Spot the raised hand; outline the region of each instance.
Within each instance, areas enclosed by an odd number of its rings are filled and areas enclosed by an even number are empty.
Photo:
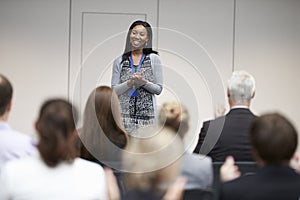
[[[241,174],[238,168],[238,166],[234,165],[234,158],[232,156],[228,156],[225,161],[223,165],[221,166],[220,171],[220,177],[222,182],[230,181],[235,179],[241,176]]]

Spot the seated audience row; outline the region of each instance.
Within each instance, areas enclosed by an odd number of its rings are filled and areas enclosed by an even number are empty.
[[[228,84],[228,98],[231,111],[226,115],[211,121],[204,122],[195,152],[200,154],[191,154],[186,152],[184,148],[184,138],[189,128],[189,121],[190,117],[188,111],[183,105],[173,102],[164,103],[159,113],[158,120],[158,126],[145,127],[138,130],[137,134],[144,137],[133,137],[128,135],[124,128],[122,123],[118,98],[114,91],[108,86],[99,86],[92,91],[86,103],[83,118],[83,125],[77,134],[76,123],[78,116],[75,106],[63,99],[53,99],[46,101],[42,106],[35,126],[39,140],[34,143],[29,136],[12,131],[6,123],[11,106],[12,90],[11,84],[4,76],[0,74],[0,91],[1,99],[0,104],[1,124],[0,134],[7,138],[7,144],[21,143],[20,147],[10,146],[0,143],[0,166],[4,164],[0,172],[0,199],[152,199],[181,199],[184,191],[199,189],[211,189],[213,180],[212,161],[225,161],[220,172],[221,178],[224,183],[221,188],[220,199],[298,199],[300,195],[298,191],[300,184],[300,176],[289,165],[297,146],[298,139],[296,130],[286,118],[279,114],[267,114],[257,117],[249,110],[250,102],[255,93],[255,82],[253,77],[245,71],[238,71],[233,73]],[[256,174],[242,177],[234,161],[256,161],[260,169]],[[115,177],[110,168],[125,175]],[[125,193],[120,193],[120,178],[125,189]],[[76,144],[80,140],[80,159]],[[14,157],[23,159],[13,160],[3,164]]]
[[[84,124],[81,130],[80,137],[85,145],[81,152],[81,156],[89,160],[96,161],[98,164],[81,159],[76,157],[78,153],[75,145],[78,139],[78,135],[76,129],[76,120],[78,115],[75,108],[69,103],[62,99],[52,99],[45,102],[40,109],[39,117],[36,123],[36,128],[39,139],[37,143],[38,155],[9,162],[2,168],[0,181],[1,187],[0,192],[1,194],[0,199],[116,199],[120,198],[112,188],[114,179],[110,170],[106,170],[106,181],[104,171],[101,165],[110,166],[116,160],[118,164],[112,166],[123,167],[131,171],[131,175],[128,180],[137,176],[135,167],[129,163],[140,162],[141,160],[128,155],[135,155],[137,150],[142,152],[146,150],[145,154],[138,158],[147,159],[144,155],[156,150],[160,148],[164,149],[163,154],[159,153],[158,154],[164,162],[166,155],[171,159],[170,154],[173,153],[174,157],[160,167],[151,168],[152,163],[160,163],[152,161],[158,157],[151,157],[148,174],[152,174],[148,182],[149,192],[160,199],[164,194],[166,199],[180,199],[180,194],[183,190],[185,179],[179,179],[172,185],[180,170],[181,156],[183,152],[183,146],[181,141],[172,130],[164,129],[155,129],[145,128],[144,132],[154,133],[161,132],[157,136],[141,141],[132,139],[131,145],[128,145],[128,137],[121,124],[117,97],[110,87],[101,86],[95,89],[91,94],[86,106],[84,118]],[[132,152],[127,155],[125,153],[126,163],[120,166],[120,152],[110,152],[115,147],[122,150],[126,148],[126,152]],[[133,193],[129,192],[121,198],[130,198]],[[170,140],[173,141],[167,149],[165,146]],[[88,148],[99,148],[95,151],[88,151]],[[154,188],[153,181],[157,182]],[[177,185],[182,189],[178,190]],[[22,169],[26,169],[25,173]],[[29,179],[31,183],[27,183]],[[131,191],[135,191],[133,187]],[[148,162],[142,162],[144,164]]]

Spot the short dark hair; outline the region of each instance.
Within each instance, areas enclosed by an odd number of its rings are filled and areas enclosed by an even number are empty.
[[[265,163],[270,164],[281,164],[288,161],[292,158],[297,147],[298,139],[296,130],[290,121],[286,118],[280,114],[276,113],[269,113],[271,114],[266,114],[259,117],[254,120],[252,126],[250,130],[250,139],[253,145],[254,151],[255,149],[258,155]]]
[[[13,93],[13,89],[11,84],[10,82],[4,75],[0,74],[0,116],[4,114],[8,105],[10,102],[12,98]]]
[[[49,167],[53,167],[57,166],[60,162],[65,161],[71,163],[77,155],[74,143],[70,142],[70,137],[74,132],[76,128],[77,111],[72,105],[72,104],[62,99],[50,99],[43,104],[40,110],[36,128],[38,132],[40,139],[37,147],[40,153],[43,160]]]
[[[124,52],[122,56],[122,60],[121,63],[128,59],[130,55],[131,51],[130,36],[130,35],[132,31],[135,26],[141,25],[145,27],[147,31],[148,40],[147,44],[143,49],[143,53],[146,55],[153,53],[158,54],[158,52],[153,50],[152,47],[152,37],[153,37],[151,25],[148,22],[140,20],[136,20],[138,21],[134,21],[129,28],[128,32],[127,33],[126,42]]]

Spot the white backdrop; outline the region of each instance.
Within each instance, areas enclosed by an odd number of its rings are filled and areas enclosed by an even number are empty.
[[[165,89],[158,99],[158,104],[171,99],[180,99],[188,108],[192,117],[191,129],[189,140],[195,143],[203,120],[213,118],[213,108],[216,103],[226,103],[224,84],[234,69],[245,69],[254,75],[257,81],[257,94],[253,102],[253,110],[258,114],[268,111],[279,111],[287,115],[300,131],[300,113],[298,108],[300,80],[299,54],[300,50],[300,0],[191,0],[187,1],[175,0],[140,1],[132,0],[125,1],[83,0],[1,0],[0,5],[0,71],[10,79],[15,89],[13,109],[9,121],[14,128],[30,134],[34,133],[33,124],[40,106],[45,99],[58,96],[72,99],[81,110],[88,95],[94,86],[102,84],[110,85],[111,65],[114,58],[123,52],[126,32],[131,22],[137,19],[146,19],[154,28],[154,46],[160,53],[164,67]]]

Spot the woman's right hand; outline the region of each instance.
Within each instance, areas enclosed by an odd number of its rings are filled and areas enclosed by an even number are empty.
[[[129,80],[127,81],[127,85],[130,89],[134,84],[134,76],[130,76]]]

